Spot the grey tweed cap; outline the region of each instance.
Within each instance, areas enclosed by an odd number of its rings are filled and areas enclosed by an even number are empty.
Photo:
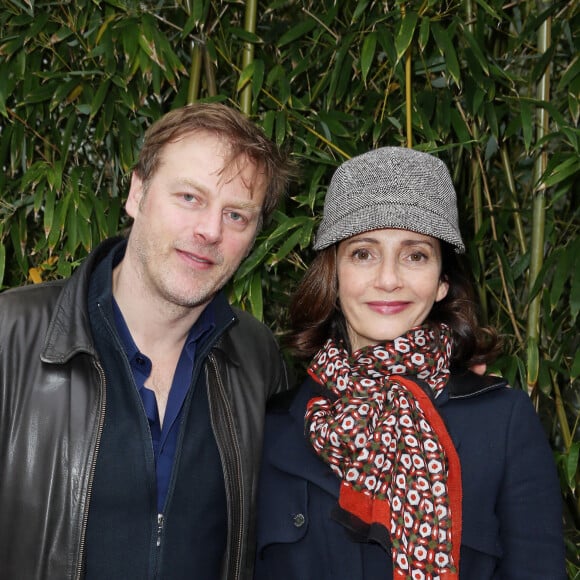
[[[453,245],[456,252],[462,253],[466,250],[459,230],[456,194],[447,166],[439,159],[429,154],[402,147],[383,147],[354,157],[339,166],[332,177],[326,196],[322,220],[315,238],[314,249],[321,250],[346,238],[368,231],[385,228],[405,229],[437,238]]]

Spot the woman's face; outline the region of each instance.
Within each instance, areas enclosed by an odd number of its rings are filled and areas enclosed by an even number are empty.
[[[443,299],[448,292],[448,283],[441,280],[442,259],[439,239],[406,230],[390,229],[381,229],[363,233],[344,240],[338,244],[337,260],[338,291],[341,309],[345,317],[350,341],[353,352],[363,347],[395,339],[414,327],[421,325],[427,317],[434,303]]]

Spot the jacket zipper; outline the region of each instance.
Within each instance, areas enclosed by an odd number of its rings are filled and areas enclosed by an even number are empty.
[[[92,463],[89,473],[89,479],[87,489],[86,499],[81,527],[81,534],[79,552],[78,556],[77,569],[75,575],[75,580],[80,580],[82,576],[82,572],[84,563],[85,551],[86,532],[88,521],[88,515],[97,460],[102,432],[103,432],[106,401],[106,379],[104,371],[100,363],[94,360],[94,364],[98,371],[101,381],[101,394],[102,392],[98,426]]]
[[[164,521],[164,517],[163,513],[158,513],[157,518],[157,538],[156,545],[158,549],[161,545],[162,536]]]
[[[231,548],[230,553],[234,553],[236,557],[232,560],[228,555],[229,568],[232,573],[227,575],[228,580],[240,579],[242,540],[245,509],[244,495],[242,490],[241,455],[233,418],[232,410],[226,395],[226,391],[220,376],[215,354],[210,353],[208,357],[209,364],[217,386],[217,393],[222,404],[224,421],[226,433],[216,428],[217,422],[216,415],[220,412],[219,403],[212,400],[212,390],[208,380],[208,396],[210,403],[210,415],[224,467],[224,477],[228,499],[228,510],[230,514],[231,530]],[[226,443],[232,441],[233,449],[229,449]],[[240,508],[235,511],[236,501]]]

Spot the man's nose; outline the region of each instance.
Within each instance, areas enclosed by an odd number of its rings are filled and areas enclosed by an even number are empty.
[[[221,241],[223,232],[223,219],[222,212],[217,210],[208,208],[198,214],[194,232],[195,236],[203,239],[205,243],[217,243]]]

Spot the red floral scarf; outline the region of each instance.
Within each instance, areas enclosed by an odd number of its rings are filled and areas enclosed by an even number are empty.
[[[339,502],[342,523],[385,545],[388,537],[392,547],[394,577],[412,580],[458,579],[459,552],[461,533],[461,481],[459,459],[444,424],[429,395],[414,381],[401,375],[419,379],[428,385],[434,399],[440,394],[448,379],[451,341],[449,328],[442,324],[438,335],[426,327],[412,329],[405,335],[381,345],[365,347],[350,356],[342,346],[329,339],[310,365],[309,374],[332,394],[328,397],[316,397],[309,402],[305,420],[306,434],[315,450],[341,479]]]

